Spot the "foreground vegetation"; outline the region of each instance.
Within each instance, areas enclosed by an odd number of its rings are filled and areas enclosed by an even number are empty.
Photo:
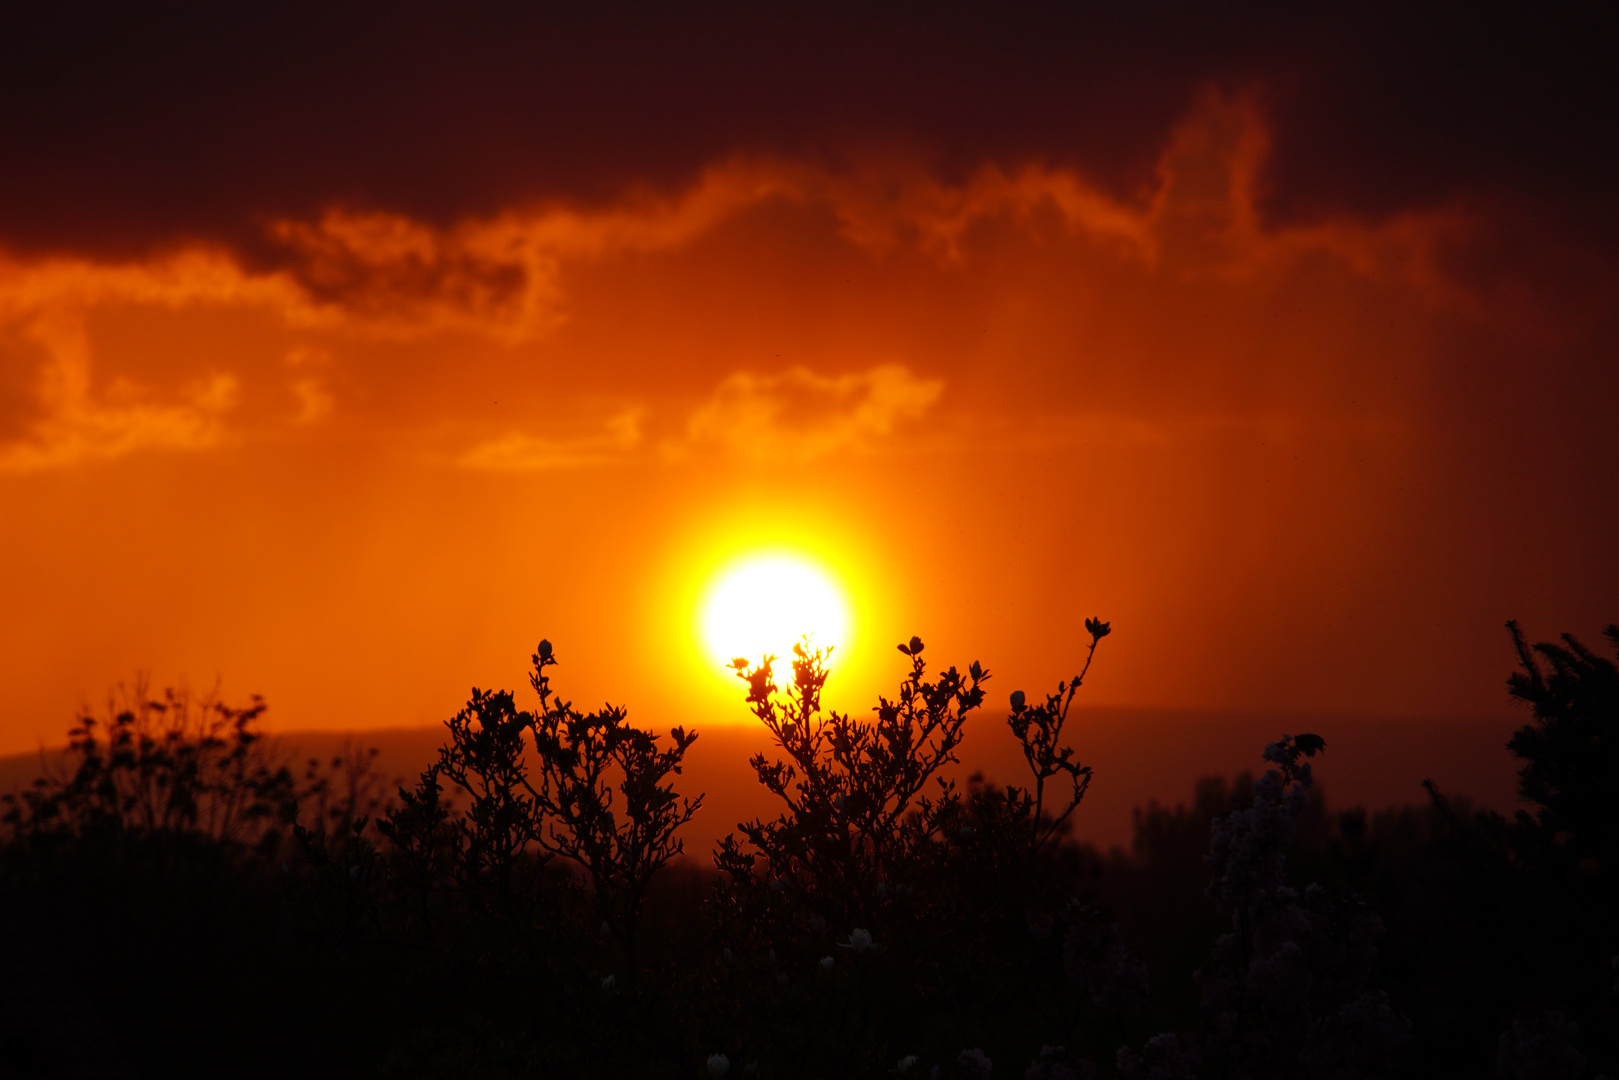
[[[1619,666],[1572,640],[1529,647],[1511,626],[1522,664],[1508,688],[1534,715],[1512,741],[1527,809],[1510,820],[1431,790],[1429,805],[1377,813],[1326,809],[1311,773],[1325,740],[1286,734],[1263,750],[1264,774],[1201,782],[1191,805],[1141,814],[1132,851],[1103,856],[1068,837],[1092,776],[1066,741],[1068,713],[1109,625],[1093,619],[1083,670],[1038,700],[1012,692],[1008,718],[1029,770],[1014,786],[944,781],[990,678],[979,664],[930,673],[919,638],[900,646],[910,670],[866,720],[823,708],[825,654],[801,645],[787,664],[735,662],[749,707],[774,744],[751,765],[780,812],[739,826],[705,862],[686,857],[676,834],[702,807],[677,786],[696,732],[651,733],[617,707],[582,713],[553,689],[558,654],[543,641],[532,658],[537,708],[522,710],[511,693],[474,690],[432,767],[388,799],[360,754],[298,772],[273,760],[255,729],[262,708],[137,691],[105,717],[84,716],[71,733],[73,770],[10,800],[0,852],[1,953],[64,981],[20,991],[75,1017],[70,1036],[46,1014],[8,1011],[0,1070],[25,1075],[500,1077],[1144,1077],[1584,1076],[1615,1069],[1619,1007]]]

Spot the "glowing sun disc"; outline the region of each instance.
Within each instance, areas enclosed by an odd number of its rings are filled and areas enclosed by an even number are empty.
[[[701,608],[700,626],[703,643],[716,663],[728,666],[734,657],[742,657],[755,665],[766,652],[781,658],[791,657],[792,646],[807,633],[816,647],[838,646],[846,640],[849,616],[843,595],[831,577],[810,561],[790,555],[757,556],[729,567],[710,587]]]

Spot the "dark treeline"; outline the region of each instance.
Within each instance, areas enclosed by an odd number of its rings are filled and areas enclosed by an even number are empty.
[[[990,675],[978,665],[930,674],[920,639],[902,645],[910,671],[866,719],[823,709],[824,655],[801,645],[786,665],[736,663],[749,707],[774,744],[751,763],[780,813],[742,824],[706,859],[683,852],[675,834],[703,808],[679,783],[694,731],[654,736],[616,707],[581,713],[551,686],[558,656],[545,641],[532,658],[537,709],[520,709],[512,693],[474,690],[431,768],[390,796],[360,753],[296,769],[278,760],[256,731],[262,701],[243,708],[137,686],[124,703],[73,728],[68,769],[8,801],[0,860],[0,1077],[139,1076],[622,1077],[922,1077],[1131,1078],[1594,1077],[1619,1065],[1619,665],[1572,639],[1530,647],[1511,625],[1521,663],[1508,688],[1533,714],[1512,740],[1526,809],[1509,819],[1429,787],[1428,804],[1379,812],[1329,808],[1313,775],[1327,741],[1314,734],[1285,735],[1264,749],[1260,774],[1201,781],[1190,804],[1140,810],[1132,849],[1103,854],[1069,837],[1092,775],[1063,740],[1070,708],[1108,625],[1094,619],[1083,671],[1038,700],[1013,692],[1009,720],[1029,770],[1014,786],[943,780]]]

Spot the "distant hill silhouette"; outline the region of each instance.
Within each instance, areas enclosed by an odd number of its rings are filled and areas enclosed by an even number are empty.
[[[1324,715],[1266,715],[1228,711],[1108,708],[1076,709],[1072,740],[1096,777],[1075,820],[1075,837],[1105,848],[1130,842],[1133,811],[1153,801],[1170,806],[1188,799],[1199,777],[1264,771],[1256,750],[1284,733],[1315,732],[1327,739],[1327,753],[1317,766],[1321,786],[1330,807],[1362,805],[1372,809],[1427,802],[1420,781],[1432,778],[1446,794],[1466,794],[1479,806],[1510,812],[1516,807],[1516,765],[1505,744],[1524,719],[1398,719]],[[712,724],[701,728],[677,789],[686,794],[706,793],[705,806],[686,831],[687,852],[705,862],[712,844],[742,820],[772,811],[747,762],[768,743],[763,731],[753,726]],[[435,756],[446,735],[442,726],[347,731],[301,731],[275,734],[276,748],[298,767],[311,756],[325,764],[354,747],[378,749],[373,768],[391,794],[398,780],[409,786]],[[985,712],[970,723],[959,769],[951,770],[959,780],[981,770],[991,782],[1020,781],[1026,766],[1001,714]],[[42,757],[37,753],[0,758],[0,791],[15,791],[40,774]],[[59,767],[61,751],[46,751],[45,767]]]

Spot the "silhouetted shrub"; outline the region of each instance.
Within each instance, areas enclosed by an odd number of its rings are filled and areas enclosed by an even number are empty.
[[[968,716],[983,704],[989,672],[976,663],[929,678],[919,637],[899,646],[912,666],[893,699],[880,698],[871,721],[822,708],[826,654],[803,643],[794,648],[791,680],[784,689],[775,682],[774,658],[735,664],[755,716],[770,733],[780,757],[759,754],[751,761],[758,779],[782,807],[776,819],[747,822],[722,842],[714,858],[721,873],[710,910],[723,951],[714,992],[734,1002],[725,1014],[742,1031],[741,1055],[777,1075],[877,1075],[913,1054],[930,1068],[981,1069],[976,1053],[1030,1062],[1055,1031],[1074,1031],[1087,1009],[1130,1010],[1145,996],[1145,973],[1094,909],[1077,902],[1057,849],[1091,776],[1060,738],[1072,702],[1107,624],[1088,619],[1092,639],[1084,670],[1035,707],[1015,692],[1008,721],[1030,768],[1030,786],[999,788],[976,781],[965,793],[938,773],[957,758]],[[1055,810],[1046,806],[1054,778],[1066,783]]]
[[[1455,1010],[1437,1010],[1427,1025],[1451,1057],[1513,1076],[1544,1067],[1546,1075],[1564,1075],[1576,1056],[1609,1071],[1619,1063],[1619,1012],[1612,976],[1619,956],[1619,667],[1570,636],[1529,647],[1514,621],[1507,624],[1521,667],[1508,678],[1509,694],[1530,707],[1533,720],[1517,731],[1507,746],[1520,760],[1519,794],[1534,810],[1519,810],[1510,821],[1493,812],[1468,813],[1427,784],[1433,803],[1448,825],[1430,866],[1439,886],[1433,909],[1413,914],[1428,920],[1425,948],[1435,954],[1429,968],[1452,976],[1437,980]],[[1604,635],[1619,649],[1619,627],[1609,626]],[[1543,1065],[1528,1065],[1541,1053]]]
[[[265,707],[257,696],[248,707],[232,708],[212,695],[196,700],[185,688],[165,690],[162,700],[151,697],[144,677],[100,718],[86,711],[70,731],[67,760],[73,767],[66,777],[43,777],[21,794],[3,796],[7,809],[2,819],[15,840],[34,845],[49,844],[53,837],[75,837],[111,832],[150,836],[187,834],[228,845],[254,844],[273,851],[298,802],[298,793],[292,772],[265,754],[255,724]]]
[[[397,1013],[414,1014],[407,1038],[412,1049],[394,1067],[417,1076],[424,1058],[439,1062],[433,1074],[454,1075],[457,1062],[477,1059],[480,1075],[525,1075],[534,1068],[584,1074],[651,1066],[685,1052],[672,1049],[668,972],[647,979],[648,947],[641,925],[657,874],[683,851],[675,832],[695,815],[702,800],[678,797],[671,784],[697,734],[675,729],[664,746],[657,735],[629,724],[625,709],[611,706],[586,714],[553,694],[549,670],[558,663],[553,647],[541,641],[530,678],[540,708],[522,711],[510,692],[474,690],[468,704],[447,722],[448,739],[435,763],[375,823],[381,849],[365,838],[363,818],[346,835],[318,836],[300,829],[307,856],[297,889],[306,898],[304,932],[312,941],[340,942],[366,963],[402,964]],[[476,975],[453,1005],[422,1012],[419,984],[465,983],[468,973]],[[491,1054],[485,1025],[493,1022],[501,1051]],[[665,961],[652,942],[653,966]]]
[[[1541,643],[1530,649],[1515,622],[1507,623],[1523,669],[1510,675],[1508,683],[1512,696],[1531,705],[1534,722],[1518,730],[1508,748],[1524,762],[1519,774],[1519,796],[1537,807],[1533,820],[1541,847],[1556,850],[1564,862],[1576,866],[1588,859],[1587,869],[1612,875],[1619,867],[1619,749],[1619,665],[1590,651],[1570,634],[1563,637],[1564,645]],[[1619,651],[1619,626],[1609,625],[1604,634]]]
[[[1036,703],[1014,692],[1006,718],[1030,771],[1020,785],[946,779],[990,676],[979,664],[930,674],[920,638],[900,646],[910,670],[865,720],[822,707],[826,654],[801,643],[782,687],[772,659],[736,665],[749,707],[775,745],[751,762],[778,813],[742,824],[714,853],[714,870],[684,858],[677,834],[703,803],[676,788],[694,732],[655,736],[614,706],[584,713],[553,693],[554,649],[541,641],[530,678],[539,705],[522,710],[510,692],[477,690],[448,724],[437,762],[385,801],[368,753],[352,749],[295,777],[256,733],[262,707],[137,691],[72,729],[68,769],[8,801],[0,850],[0,907],[12,932],[34,933],[145,1071],[175,1076],[590,1077],[1158,1077],[1582,1076],[1613,1067],[1619,1019],[1614,841],[1619,668],[1572,640],[1529,648],[1513,628],[1522,666],[1509,688],[1535,715],[1511,742],[1532,809],[1508,819],[1432,793],[1429,805],[1379,812],[1326,809],[1311,771],[1321,738],[1286,736],[1265,749],[1266,774],[1200,782],[1191,805],[1138,811],[1133,849],[1105,856],[1072,842],[1069,827],[1092,779],[1065,741],[1069,712],[1108,624],[1092,619],[1082,671]]]
[[[83,1001],[54,1002],[51,1009],[81,1009],[101,1016],[138,1061],[162,1062],[172,1075],[208,1075],[220,1060],[255,1054],[268,1042],[262,1024],[288,990],[278,956],[288,930],[271,875],[302,792],[295,778],[266,746],[255,726],[265,706],[256,697],[247,707],[230,707],[213,695],[197,698],[180,688],[154,697],[143,678],[113,701],[104,717],[85,712],[71,731],[64,771],[7,800],[4,846],[0,850],[0,899],[11,934],[27,934],[42,953],[71,974],[63,985]]]
[[[1286,856],[1299,819],[1307,809],[1313,778],[1310,762],[1300,762],[1325,748],[1319,736],[1286,736],[1266,748],[1264,757],[1275,766],[1254,785],[1252,803],[1212,822],[1209,860],[1213,876],[1207,891],[1216,908],[1230,920],[1230,930],[1216,941],[1209,961],[1196,975],[1202,998],[1199,1018],[1184,1031],[1156,1036],[1139,1052],[1127,1047],[1117,1053],[1120,1074],[1166,1080],[1182,1077],[1368,1077],[1388,1074],[1395,1052],[1410,1039],[1410,1023],[1393,1011],[1385,992],[1367,988],[1383,926],[1375,914],[1356,897],[1335,896],[1313,883],[1302,891],[1286,884]]]

